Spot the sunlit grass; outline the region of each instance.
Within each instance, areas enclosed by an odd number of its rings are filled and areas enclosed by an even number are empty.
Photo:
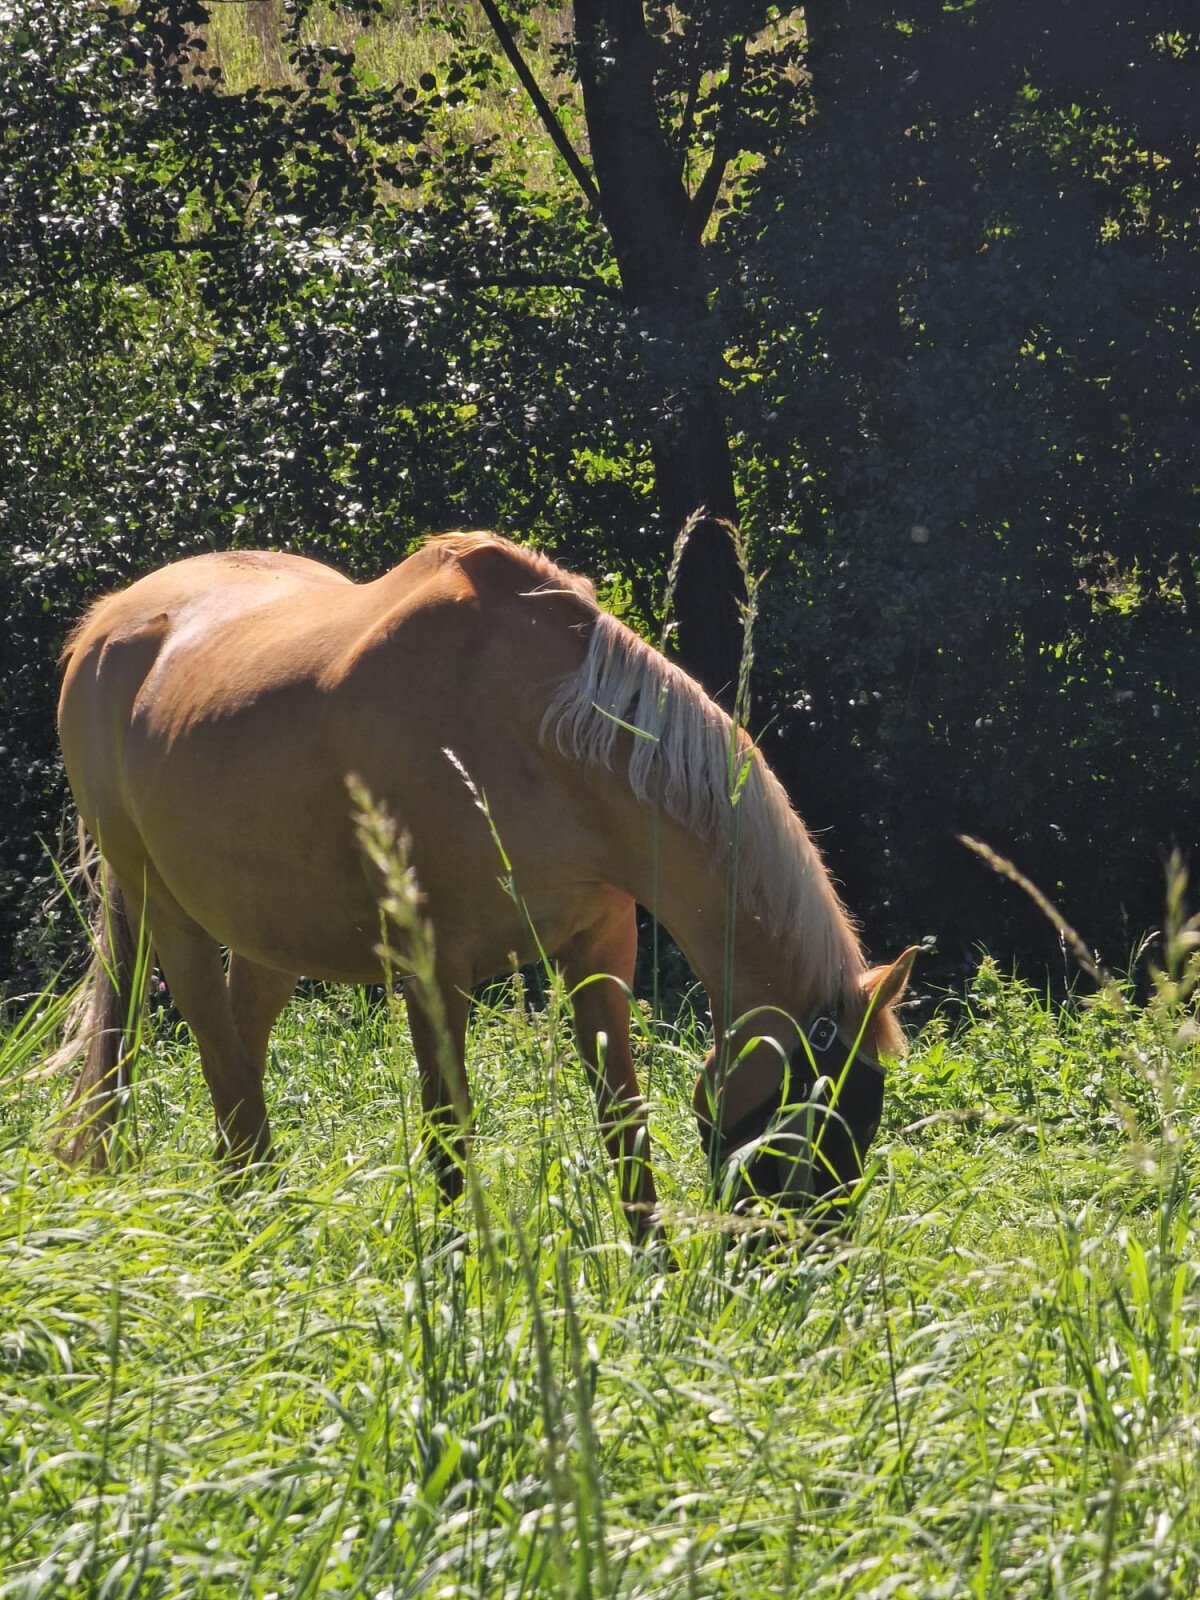
[[[959,1027],[933,1023],[894,1075],[877,1176],[852,1243],[824,1254],[746,1267],[705,1212],[702,1165],[687,1105],[694,1025],[642,1047],[652,1086],[652,1130],[680,1265],[674,1273],[630,1251],[559,995],[535,1009],[520,989],[499,989],[475,1019],[470,1057],[487,1249],[468,1207],[440,1219],[433,1181],[418,1155],[415,1080],[402,1019],[348,991],[298,999],[273,1049],[269,1094],[282,1160],[277,1182],[228,1197],[211,1162],[211,1113],[188,1038],[160,1016],[136,1096],[131,1169],[99,1178],[60,1170],[39,1131],[65,1086],[24,1078],[38,1058],[38,1007],[8,1042],[0,1134],[0,1595],[393,1595],[1176,1595],[1197,1583],[1200,1306],[1192,1231],[1197,1048],[1161,1015],[1107,1001],[1063,1015],[985,968]]]
[[[481,12],[468,9],[466,37],[455,41],[439,23],[438,8],[431,5],[419,19],[409,5],[383,5],[379,14],[367,20],[332,5],[319,5],[305,18],[302,41],[353,53],[358,66],[371,80],[390,85],[415,85],[458,49],[483,50],[495,57],[499,71],[491,92],[472,97],[466,105],[444,110],[440,132],[474,141],[494,140],[507,159],[519,165],[533,183],[547,188],[564,179],[556,164],[552,143],[502,54]],[[213,6],[205,33],[205,64],[219,68],[225,90],[238,93],[253,87],[296,86],[298,79],[279,30],[282,5],[256,0]],[[523,38],[523,50],[542,89],[550,97],[580,150],[586,150],[586,134],[578,94],[567,79],[556,73],[553,53],[570,31],[570,13],[551,10],[537,16],[536,45]]]

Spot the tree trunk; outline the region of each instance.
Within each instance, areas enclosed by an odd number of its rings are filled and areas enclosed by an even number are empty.
[[[284,81],[284,61],[280,46],[282,15],[282,0],[254,0],[246,9],[246,20],[257,44],[264,74],[272,83]]]
[[[689,518],[703,514],[694,525],[679,566],[675,598],[678,658],[717,699],[730,704],[737,681],[745,584],[727,526],[738,520],[731,459],[721,392],[722,359],[710,317],[699,222],[684,182],[680,157],[671,150],[659,118],[654,81],[654,43],[645,26],[640,0],[576,0],[576,49],[594,171],[604,220],[613,241],[625,297],[642,335],[645,365],[653,395],[652,445],[662,529],[672,545]]]

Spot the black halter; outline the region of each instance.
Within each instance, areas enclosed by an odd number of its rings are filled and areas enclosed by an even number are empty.
[[[841,1079],[835,1105],[815,1101],[816,1110],[827,1126],[822,1140],[826,1158],[837,1172],[843,1170],[835,1157],[847,1154],[861,1166],[861,1157],[876,1132],[883,1109],[884,1069],[877,1059],[855,1048],[856,1039],[828,1014],[819,1014],[808,1024],[804,1035],[808,1048],[800,1043],[788,1058],[792,1072],[801,1071],[810,1080],[809,1104],[821,1079]],[[763,1136],[781,1109],[781,1100],[771,1095],[730,1126],[696,1115],[714,1181],[718,1182],[732,1154]],[[836,1065],[828,1058],[839,1041],[847,1054]],[[805,1103],[797,1100],[797,1111]]]

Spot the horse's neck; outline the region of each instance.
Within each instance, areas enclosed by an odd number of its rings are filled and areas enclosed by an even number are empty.
[[[593,812],[594,836],[602,840],[611,882],[619,884],[656,913],[674,935],[712,998],[715,1021],[764,1004],[804,1009],[836,999],[859,958],[857,942],[814,846],[769,769],[698,686],[611,617],[594,616],[583,662],[559,686],[540,720],[542,750],[559,754],[571,767],[571,807]],[[731,750],[737,751],[737,801],[730,799]],[[577,776],[581,766],[589,779],[581,795]]]
[[[635,898],[653,912],[671,933],[709,996],[714,1026],[720,1034],[735,1018],[758,1008],[776,1007],[787,1014],[806,1013],[836,998],[824,991],[817,964],[805,960],[804,939],[815,931],[790,929],[780,933],[768,927],[742,888],[736,873],[736,862],[671,820],[659,817],[651,850],[640,862],[642,882],[628,885]]]

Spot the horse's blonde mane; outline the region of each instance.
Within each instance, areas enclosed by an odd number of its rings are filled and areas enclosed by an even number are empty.
[[[613,771],[619,751],[628,750],[627,778],[635,795],[649,805],[654,803],[729,860],[735,848],[739,903],[760,919],[793,969],[797,992],[811,994],[817,1003],[834,1002],[851,988],[865,965],[857,936],[812,839],[774,774],[749,740],[695,682],[615,618],[596,609],[585,661],[556,691],[541,720],[540,738],[576,760]]]

